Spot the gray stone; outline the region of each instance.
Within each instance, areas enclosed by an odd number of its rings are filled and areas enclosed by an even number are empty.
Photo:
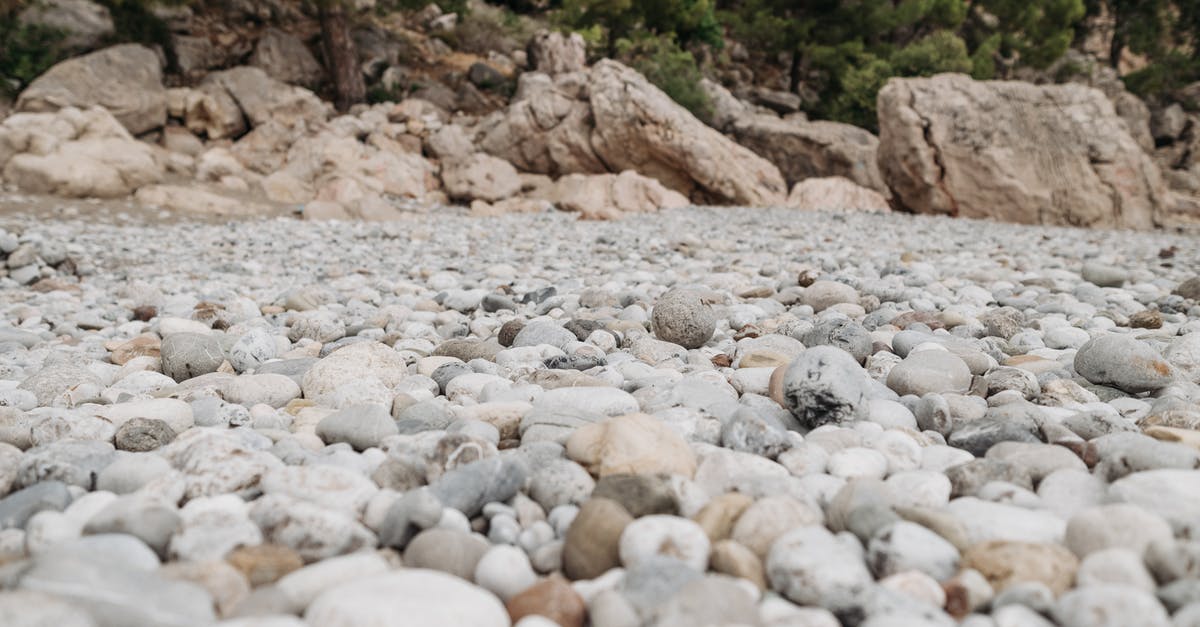
[[[154,497],[139,495],[128,495],[118,498],[87,520],[82,531],[86,534],[127,534],[138,538],[157,553],[160,558],[166,558],[168,546],[172,536],[181,526],[181,518],[177,510],[172,505]]]
[[[651,316],[654,333],[658,339],[680,345],[688,349],[700,348],[711,339],[715,330],[716,316],[700,292],[676,287],[660,296],[653,307]]]
[[[76,555],[54,554],[37,560],[21,578],[18,587],[23,590],[51,593],[87,610],[100,627],[187,627],[215,622],[213,598],[199,585],[166,579],[152,572],[141,571]]]
[[[1078,349],[1074,359],[1074,367],[1076,372],[1093,384],[1112,386],[1131,394],[1158,390],[1171,384],[1174,378],[1174,369],[1153,347],[1130,336],[1110,333],[1093,338]]]
[[[770,413],[743,407],[730,417],[722,422],[721,435],[721,446],[734,450],[747,452],[773,459],[788,449],[791,444],[785,425]]]
[[[489,548],[489,544],[481,537],[467,532],[441,528],[432,528],[417,534],[408,544],[403,557],[405,566],[409,568],[427,568],[452,574],[468,581],[473,580],[476,569],[480,561]]]
[[[55,480],[49,480],[36,483],[0,499],[0,529],[23,528],[30,517],[38,512],[47,510],[60,511],[66,508],[73,499],[66,483]]]
[[[97,476],[104,468],[115,460],[116,455],[114,447],[106,442],[79,440],[62,440],[30,449],[23,457],[18,472],[18,484],[24,487],[48,480],[57,480],[89,490],[94,488]]]
[[[887,386],[901,395],[913,395],[920,396],[931,393],[961,393],[967,391],[971,384],[971,373],[966,363],[959,357],[947,351],[931,349],[910,353],[903,361],[892,368],[887,378]]]
[[[212,334],[188,333],[174,333],[163,339],[161,347],[161,360],[163,373],[178,382],[184,381],[202,375],[216,372],[225,359],[225,355],[219,336]]]
[[[1083,263],[1081,274],[1083,279],[1100,287],[1120,288],[1129,278],[1129,272],[1125,269],[1100,263],[1098,262],[1091,261]]]
[[[481,460],[450,470],[431,485],[431,489],[440,502],[447,506],[458,510],[470,517],[477,515],[486,503],[506,501],[514,496],[525,483],[529,470],[520,459],[495,457]]]
[[[815,428],[825,424],[847,422],[867,419],[868,413],[868,399],[866,393],[866,373],[849,353],[833,347],[814,347],[807,350],[787,367],[782,381],[784,404],[805,428]]]
[[[572,333],[564,328],[557,322],[546,320],[535,320],[527,323],[516,335],[511,347],[535,346],[546,344],[562,349],[571,343],[578,341]]]
[[[114,440],[117,449],[134,452],[146,452],[155,450],[171,442],[176,436],[175,431],[163,420],[152,418],[132,418],[124,423],[116,432]]]
[[[591,496],[607,498],[619,503],[635,518],[649,515],[662,514],[675,515],[680,510],[670,475],[636,474],[615,474],[602,477],[596,484]]]
[[[317,436],[327,443],[346,442],[359,451],[379,445],[384,438],[398,433],[398,429],[388,409],[374,404],[350,406],[323,418],[317,425],[316,430]]]

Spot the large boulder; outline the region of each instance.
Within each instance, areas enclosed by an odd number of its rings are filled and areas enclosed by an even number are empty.
[[[784,199],[788,189],[776,166],[702,123],[636,71],[615,61],[605,59],[592,68],[588,92],[595,126],[590,142],[596,153],[612,171],[634,170],[641,174],[658,179],[666,186],[699,200],[751,206],[779,205]]]
[[[19,112],[53,112],[66,107],[87,108],[98,105],[108,109],[118,121],[133,134],[139,134],[162,127],[167,118],[167,102],[159,58],[151,49],[136,44],[125,44],[111,47],[58,63],[36,79],[19,95],[15,107]]]
[[[739,117],[732,125],[732,133],[738,142],[774,163],[780,170],[789,185],[814,177],[844,177],[860,185],[887,195],[887,190],[877,164],[878,138],[866,130],[849,124],[827,121],[805,121],[797,119],[783,119],[768,114]]]
[[[25,192],[75,197],[114,197],[127,195],[141,186],[159,181],[166,174],[159,149],[137,140],[105,109],[96,106],[85,111],[67,106],[55,113],[21,113],[10,116],[0,124],[0,167],[4,181]]]
[[[603,60],[588,71],[549,76],[541,73],[522,74],[514,100],[508,109],[486,119],[476,128],[478,145],[485,152],[507,160],[522,171],[550,175],[619,173],[628,169],[658,180],[664,185],[698,201],[757,206],[782,204],[788,189],[776,166],[701,122],[636,71],[613,60]]]
[[[1157,167],[1146,155],[1102,92],[1079,85],[1039,86],[1023,82],[975,81],[961,74],[945,74],[927,78],[891,79],[877,96],[880,131],[879,166],[900,208],[921,212],[1034,224],[1145,228],[1157,225],[1172,201]]]
[[[638,213],[684,207],[689,204],[688,199],[681,194],[665,187],[657,181],[632,171],[626,171],[616,175],[612,174],[592,175],[575,174],[562,177],[552,186],[545,190],[544,199],[554,203],[561,210],[578,213],[585,219],[618,219],[626,213]]]
[[[306,45],[295,35],[270,27],[261,36],[249,61],[250,65],[261,69],[273,78],[283,82],[308,87],[314,87],[323,79],[323,69]]]
[[[262,68],[242,66],[210,74],[203,84],[215,84],[225,89],[242,111],[252,127],[263,124],[270,120],[283,121],[317,121],[326,119],[332,111],[331,107],[309,90],[287,84],[270,76]]]
[[[69,51],[86,51],[94,49],[107,37],[114,33],[114,24],[108,8],[90,0],[36,0],[18,14],[18,22],[23,26],[35,25],[60,31],[65,35],[59,45]]]

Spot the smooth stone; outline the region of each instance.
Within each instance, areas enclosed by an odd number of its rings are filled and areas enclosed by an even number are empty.
[[[858,606],[861,597],[874,582],[864,563],[861,548],[849,545],[845,536],[836,537],[822,526],[807,526],[790,531],[776,540],[769,552],[766,562],[767,575],[772,587],[797,604],[819,606],[836,613],[848,611]]]
[[[1163,518],[1136,505],[1124,503],[1114,503],[1085,509],[1069,518],[1063,544],[1082,559],[1094,552],[1114,548],[1125,548],[1141,556],[1149,545],[1155,542],[1166,542],[1173,539],[1173,532],[1170,524]]]
[[[383,439],[398,433],[398,429],[387,408],[373,404],[350,406],[325,417],[316,425],[316,435],[328,443],[345,442],[359,451],[378,446]]]
[[[770,496],[760,499],[750,505],[737,517],[730,534],[733,540],[750,549],[761,559],[766,558],[775,540],[794,527],[823,524],[824,516],[819,509],[799,501],[789,496]]]
[[[649,515],[634,520],[627,525],[621,535],[618,547],[621,563],[627,568],[631,568],[655,556],[664,556],[677,559],[702,572],[707,568],[711,544],[702,527],[689,519],[666,515]]]
[[[504,606],[492,593],[458,578],[441,572],[419,568],[405,568],[400,570],[364,577],[321,591],[304,613],[305,623],[327,627],[361,627],[391,625],[401,616],[406,624],[451,627],[509,627],[511,622]]]
[[[933,393],[959,393],[967,391],[971,384],[971,373],[966,363],[959,357],[947,351],[939,350],[920,350],[909,354],[904,360],[892,368],[887,378],[887,386],[899,394],[920,396]]]
[[[213,623],[216,619],[211,596],[202,588],[194,584],[168,580],[152,572],[134,569],[81,556],[60,553],[39,558],[20,578],[19,589],[50,593],[86,610],[101,626],[171,625],[184,626]]]
[[[536,583],[537,576],[524,550],[513,546],[500,545],[491,547],[478,562],[472,578],[478,585],[494,593],[503,601],[507,601]]]
[[[629,474],[604,475],[596,484],[590,496],[610,499],[619,503],[635,518],[656,514],[676,515],[679,510],[679,504],[669,475]]]
[[[530,617],[544,617],[552,625],[563,627],[583,627],[587,617],[587,607],[584,600],[561,575],[554,574],[527,588],[507,601],[506,606],[509,616],[515,623],[527,622]]]
[[[583,504],[566,532],[562,555],[564,572],[571,580],[596,578],[621,564],[620,545],[623,532],[634,519],[618,502],[594,497]]]
[[[1110,494],[1113,499],[1140,506],[1150,513],[1158,515],[1170,523],[1176,533],[1192,537],[1200,536],[1200,474],[1194,470],[1163,469],[1133,473],[1110,484]]]
[[[417,534],[408,544],[404,552],[403,562],[407,567],[429,569],[448,573],[469,581],[473,579],[480,561],[489,550],[489,544],[480,537],[470,533],[441,528],[432,528]]]
[[[446,506],[460,511],[469,517],[477,515],[487,503],[507,501],[515,495],[524,484],[529,474],[529,470],[526,464],[518,458],[507,457],[503,458],[495,457],[473,462],[448,471],[430,486],[433,495]]]
[[[163,374],[179,382],[217,371],[226,358],[220,335],[184,332],[167,335],[162,341],[160,356]]]
[[[1108,385],[1132,394],[1157,390],[1170,385],[1174,377],[1174,369],[1153,347],[1128,335],[1104,334],[1090,340],[1078,349],[1074,358],[1075,371],[1093,384]]]
[[[591,473],[600,477],[615,474],[675,474],[692,477],[696,470],[696,458],[691,448],[680,435],[655,417],[646,414],[636,413],[612,418],[601,423],[590,424],[577,429],[566,442],[567,456],[587,468]]]
[[[1172,624],[1165,610],[1153,595],[1134,588],[1110,585],[1096,585],[1071,590],[1059,598],[1052,611],[1052,615],[1061,627],[1168,627]]]
[[[826,346],[808,348],[786,368],[782,377],[782,395],[783,403],[805,428],[815,428],[825,424],[866,420],[869,416],[869,400],[867,396],[866,372],[862,369],[852,355],[840,349]]]
[[[902,520],[885,527],[869,540],[867,554],[867,563],[877,577],[885,577],[908,571],[920,571],[939,581],[948,579],[958,571],[960,555],[956,547],[936,533],[921,525]]]
[[[41,511],[62,511],[74,500],[66,483],[59,481],[51,480],[36,483],[0,499],[0,529],[23,528],[31,517]]]
[[[996,591],[1002,591],[1009,586],[1019,582],[1035,581],[1044,584],[1056,595],[1060,595],[1072,586],[1079,563],[1075,555],[1060,545],[1052,544],[997,540],[974,545],[963,553],[962,566],[976,570],[985,576]]]

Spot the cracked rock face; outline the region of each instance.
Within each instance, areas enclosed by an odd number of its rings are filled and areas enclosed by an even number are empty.
[[[919,213],[934,213],[1033,224],[1147,228],[1161,223],[1171,201],[1159,170],[1141,148],[1102,91],[1078,85],[1040,86],[1019,82],[973,81],[964,75],[946,74],[929,78],[893,79],[879,92],[878,107],[880,126],[879,167],[902,208]]]

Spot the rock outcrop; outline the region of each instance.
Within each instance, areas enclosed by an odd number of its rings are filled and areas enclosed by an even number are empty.
[[[1079,85],[1039,86],[1021,82],[975,81],[964,75],[944,74],[929,78],[891,79],[878,95],[880,129],[879,166],[900,207],[911,211],[1033,224],[1147,228],[1159,223],[1171,201],[1159,169],[1143,151],[1109,101],[1100,91]]]
[[[878,138],[865,129],[842,123],[827,121],[806,121],[765,115],[739,117],[732,125],[732,132],[737,142],[776,164],[790,186],[812,177],[843,177],[885,195],[889,194],[877,164]]]
[[[615,61],[605,60],[585,72],[562,74],[552,77],[537,72],[522,76],[513,104],[506,110],[488,118],[477,129],[480,149],[509,161],[523,171],[550,175],[618,173],[628,169],[656,179],[666,186],[698,201],[757,206],[781,204],[786,194],[786,185],[776,166],[702,123],[635,71]]]
[[[134,135],[160,128],[166,120],[167,112],[166,91],[163,86],[159,57],[151,49],[135,44],[122,44],[60,62],[33,81],[18,97],[14,108],[21,112],[53,112],[68,106],[83,109],[101,105]]]
[[[140,187],[161,180],[166,172],[158,148],[137,140],[105,109],[96,106],[88,110],[66,107],[54,113],[21,113],[10,116],[0,124],[0,167],[5,182],[24,192],[72,197],[116,197],[128,195]]]
[[[274,28],[269,28],[261,36],[249,61],[250,65],[261,69],[273,78],[283,82],[312,88],[321,82],[324,73],[322,67],[312,53],[296,35]]]
[[[590,72],[589,97],[595,127],[590,141],[597,154],[612,171],[631,169],[659,180],[665,185],[697,200],[752,206],[778,205],[784,198],[786,187],[782,177],[774,165],[704,124],[637,72],[615,61],[605,60],[595,65]]]

